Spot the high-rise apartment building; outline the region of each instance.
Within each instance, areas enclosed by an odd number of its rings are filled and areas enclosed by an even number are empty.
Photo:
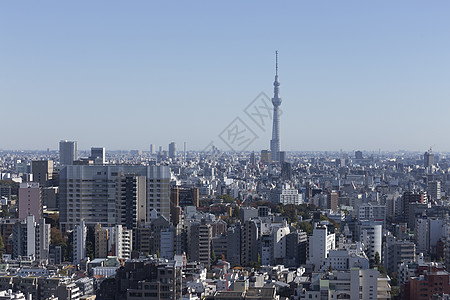
[[[106,165],[102,166],[88,165],[73,165],[62,168],[60,174],[60,222],[62,230],[70,230],[83,219],[88,226],[93,226],[98,223],[104,226],[113,226],[118,225],[118,210],[121,217],[129,217],[132,224],[142,220],[142,193],[143,189],[141,176],[145,177],[146,183],[145,209],[147,222],[162,216],[170,219],[170,171],[168,166],[144,166],[140,165],[126,166]],[[123,213],[123,203],[134,203],[140,207],[128,207],[127,210],[137,210]],[[129,180],[128,195],[126,186],[127,178],[131,174]],[[135,196],[132,185],[139,188]],[[125,183],[125,193],[122,192]]]
[[[108,234],[108,230],[104,228],[99,224],[96,224],[95,227],[94,231],[95,239],[95,250],[94,252],[95,258],[106,258],[108,255],[108,241],[109,237]]]
[[[428,193],[432,200],[437,201],[441,200],[441,182],[439,181],[430,181],[428,185]]]
[[[316,270],[318,270],[327,257],[330,250],[335,249],[335,233],[329,233],[328,229],[326,225],[318,225],[313,231],[313,235],[309,239],[309,263],[312,263],[315,267]]]
[[[19,219],[24,219],[29,215],[33,215],[36,220],[40,219],[42,214],[41,193],[39,186],[39,183],[31,182],[26,183],[21,183],[19,187],[19,203],[18,207],[19,215]]]
[[[45,223],[45,219],[39,219],[39,223],[36,223],[33,215],[28,215],[26,218],[15,223],[13,227],[12,237],[13,243],[13,257],[16,258],[20,256],[26,256],[31,257],[34,259],[42,259],[44,260],[49,258],[50,234],[50,225]]]
[[[108,232],[108,250],[110,255],[116,256],[121,259],[130,259],[132,250],[132,230],[127,229],[120,225],[115,225],[117,226],[105,228]]]
[[[61,140],[59,146],[60,165],[62,166],[67,165],[72,165],[74,161],[78,159],[77,148],[77,142],[75,141]]]
[[[177,153],[176,144],[175,142],[171,142],[169,145],[169,158],[174,159],[176,158]]]
[[[382,257],[382,225],[375,222],[364,222],[358,225],[359,234],[360,240],[364,245],[366,254],[369,259],[375,261],[376,253],[378,253],[381,261]]]
[[[147,195],[146,176],[132,175],[122,175],[117,178],[116,194],[116,224],[121,225],[129,229],[135,228],[145,224],[146,222],[146,197]]]
[[[327,208],[332,210],[333,212],[337,212],[339,199],[339,192],[337,191],[331,191],[327,193]]]
[[[84,221],[80,221],[79,224],[74,226],[73,233],[73,263],[75,264],[79,264],[81,260],[85,258],[86,256],[86,245],[87,229],[86,225]]]
[[[200,223],[195,223],[191,225],[190,230],[190,240],[189,244],[190,256],[192,260],[202,262],[205,266],[209,268],[211,261],[211,242],[212,234],[211,225],[204,222]]]
[[[33,181],[39,183],[40,188],[48,187],[53,177],[53,161],[51,160],[38,160],[36,161],[32,161],[32,167]]]

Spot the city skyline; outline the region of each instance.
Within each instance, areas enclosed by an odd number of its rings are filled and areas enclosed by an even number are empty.
[[[213,140],[221,150],[229,150],[217,136],[238,116],[259,136],[246,150],[270,149],[271,126],[257,128],[245,115],[244,110],[262,91],[269,96],[273,69],[272,51],[279,49],[282,55],[283,75],[283,97],[290,100],[282,107],[281,139],[285,151],[340,150],[396,150],[425,151],[431,144],[436,151],[450,151],[450,142],[442,138],[442,131],[447,127],[445,111],[450,109],[447,99],[449,94],[445,87],[449,77],[450,56],[446,51],[450,43],[444,38],[449,22],[446,12],[450,4],[442,1],[429,5],[416,1],[389,3],[365,4],[352,1],[344,3],[330,3],[289,2],[274,6],[264,2],[255,5],[238,3],[234,5],[202,2],[152,5],[144,2],[124,6],[107,2],[90,3],[90,10],[79,4],[31,4],[1,3],[0,20],[5,41],[0,58],[0,93],[3,125],[13,129],[5,131],[1,149],[57,149],[59,140],[78,140],[80,149],[88,149],[92,146],[103,146],[110,150],[126,148],[148,150],[150,144],[167,146],[173,140],[180,146],[186,141],[188,150],[202,150]],[[267,22],[274,13],[283,16],[278,22]],[[34,133],[39,124],[43,125],[38,134]]]

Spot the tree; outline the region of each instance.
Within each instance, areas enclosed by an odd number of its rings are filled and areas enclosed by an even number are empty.
[[[50,231],[51,235],[51,244],[54,245],[61,245],[66,244],[66,238],[65,238],[60,230],[56,228],[52,227]]]
[[[232,217],[237,218],[241,217],[240,216],[240,208],[241,207],[237,206],[233,209],[232,216]]]
[[[375,254],[375,264],[378,265],[380,264],[380,255],[377,251]]]
[[[305,232],[309,235],[313,233],[313,228],[310,222],[304,221],[302,222],[300,222],[299,221],[298,226],[301,230]]]
[[[217,259],[216,255],[214,250],[212,250],[211,253],[211,262],[212,264],[216,263]]]

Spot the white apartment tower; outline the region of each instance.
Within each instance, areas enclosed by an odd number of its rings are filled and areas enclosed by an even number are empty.
[[[310,238],[309,243],[309,258],[308,262],[315,265],[315,270],[319,270],[321,266],[324,262],[327,257],[330,250],[335,249],[335,233],[328,233],[328,229],[326,225],[317,225],[317,227],[313,229],[313,234]]]
[[[73,230],[73,264],[79,264],[81,260],[85,258],[86,256],[86,245],[87,229],[86,225],[84,221],[80,221],[79,225],[75,225],[74,229]]]

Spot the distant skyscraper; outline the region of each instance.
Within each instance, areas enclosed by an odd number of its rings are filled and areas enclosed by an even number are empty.
[[[77,143],[76,141],[72,141],[62,140],[60,143],[59,153],[60,157],[60,164],[63,165],[72,165],[74,161],[78,159],[77,154]]]
[[[363,159],[363,157],[362,152],[358,150],[359,151],[355,151],[355,159]]]
[[[90,158],[93,159],[95,164],[99,164],[101,165],[106,163],[105,156],[105,148],[103,147],[91,147],[91,154]]]
[[[169,157],[173,159],[176,157],[176,144],[175,142],[171,142],[169,145]]]
[[[279,95],[279,89],[280,83],[278,77],[278,51],[276,51],[276,72],[274,84],[274,97],[272,98],[272,102],[274,107],[273,116],[273,122],[272,139],[270,144],[271,156],[273,162],[280,162],[280,146],[281,148],[280,141],[280,111],[279,107],[281,104],[282,100]]]
[[[424,167],[427,168],[432,167],[434,164],[434,155],[431,151],[431,148],[430,151],[425,152],[424,155]]]
[[[155,154],[156,150],[156,149],[154,144],[150,144],[150,154]]]

